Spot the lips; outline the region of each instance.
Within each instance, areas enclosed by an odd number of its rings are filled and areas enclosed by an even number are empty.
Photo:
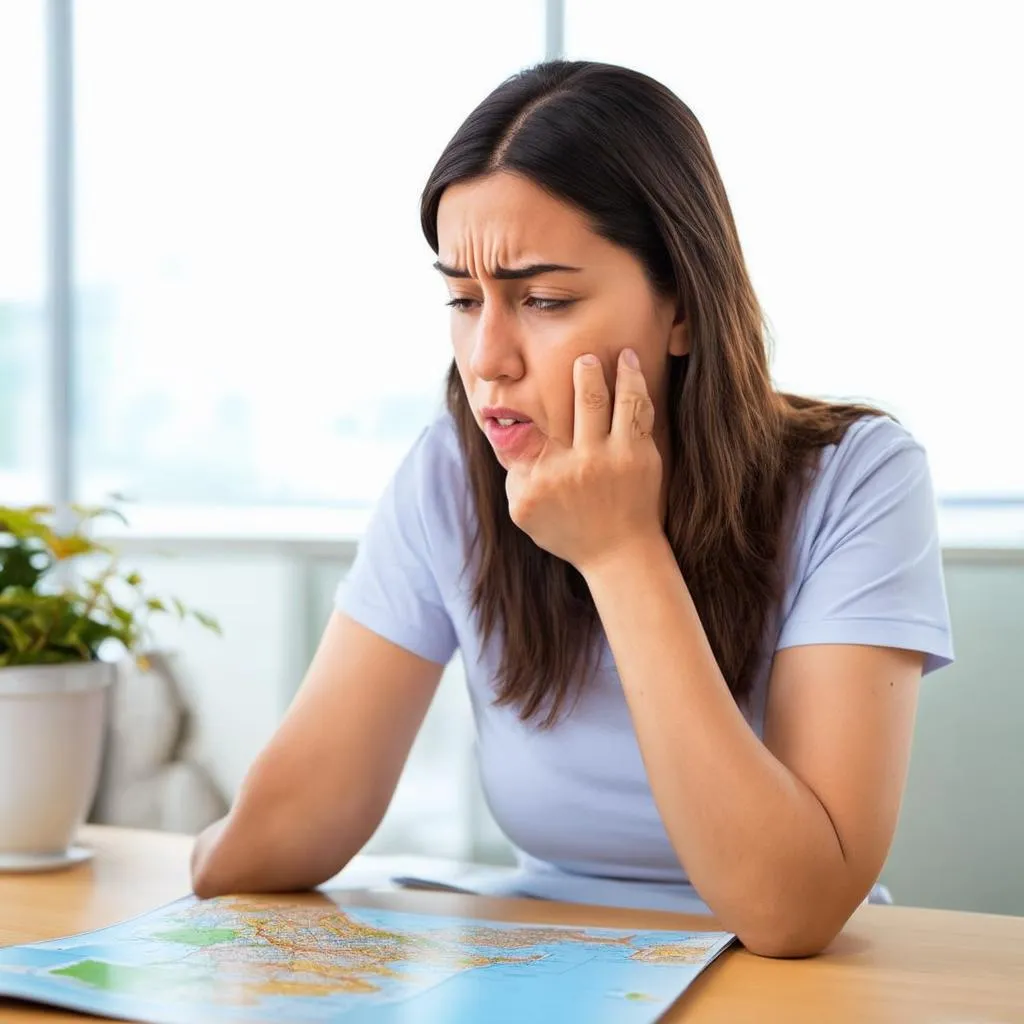
[[[516,422],[527,423],[532,422],[529,416],[511,407],[485,407],[480,410],[484,420],[494,420],[500,422],[504,427]]]
[[[536,429],[531,419],[520,411],[506,407],[486,407],[480,410],[484,421],[484,430],[497,454],[512,458],[521,455],[530,443]]]

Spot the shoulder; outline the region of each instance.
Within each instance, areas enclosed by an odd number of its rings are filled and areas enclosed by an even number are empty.
[[[443,412],[422,429],[410,447],[402,467],[411,470],[419,476],[428,475],[432,472],[450,473],[455,472],[462,473],[462,456],[456,427],[453,419],[449,413]]]
[[[812,571],[840,550],[863,561],[862,568],[885,572],[886,567],[923,550],[938,552],[937,510],[926,452],[922,444],[903,426],[888,416],[868,416],[851,424],[840,441],[821,450],[816,468],[805,494],[794,537],[798,561],[806,573]]]
[[[421,431],[397,469],[378,509],[379,513],[390,514],[403,521],[407,532],[420,537],[429,548],[441,546],[447,549],[461,545],[471,505],[468,482],[456,426],[450,415],[445,411]]]
[[[827,486],[829,490],[847,493],[861,486],[881,469],[895,460],[903,467],[914,465],[927,466],[927,457],[924,447],[907,429],[888,415],[864,416],[851,424],[840,441],[823,449],[820,458],[812,487]]]
[[[904,427],[889,416],[867,416],[851,424],[840,441],[821,450],[801,503],[793,539],[798,572],[811,570],[837,548],[859,537],[862,545],[873,546],[875,555],[885,550],[893,558],[903,546],[937,545],[937,512],[925,447]]]
[[[335,606],[358,622],[392,642],[427,659],[445,664],[456,648],[457,638],[448,603],[453,581],[457,581],[464,550],[463,516],[468,497],[456,429],[449,417],[443,415],[422,430],[410,446],[379,499],[357,549],[356,558],[337,589]]]
[[[937,522],[937,510],[925,449],[910,432],[889,417],[865,417],[851,425],[838,443],[824,448],[797,521],[779,647],[813,643],[863,643],[924,651],[926,673],[953,659]]]
[[[867,416],[852,423],[838,443],[827,446],[820,451],[803,503],[805,532],[819,532],[856,517],[869,516],[907,502],[917,510],[911,517],[929,521],[933,514],[934,499],[927,454],[922,444],[903,426],[889,416]]]
[[[392,482],[403,494],[425,508],[441,507],[449,503],[451,498],[466,486],[466,474],[456,426],[451,416],[446,412],[437,417],[419,433],[399,465]]]

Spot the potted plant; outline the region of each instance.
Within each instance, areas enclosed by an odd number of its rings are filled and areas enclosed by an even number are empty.
[[[115,673],[109,650],[135,658],[144,669],[152,615],[167,613],[194,619],[208,629],[220,631],[210,616],[189,609],[176,598],[167,599],[149,594],[139,573],[121,571],[114,549],[89,536],[90,523],[102,515],[121,515],[115,508],[72,507],[65,527],[58,529],[56,509],[46,506],[0,507],[0,870],[40,870],[85,859],[90,853],[71,845],[94,799],[102,761],[107,692]]]

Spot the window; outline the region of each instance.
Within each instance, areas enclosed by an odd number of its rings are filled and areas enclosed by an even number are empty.
[[[44,317],[45,243],[44,103],[43,14],[41,2],[0,3],[0,503],[34,502],[45,498],[44,461],[46,446],[44,404],[46,394]]]
[[[949,4],[869,2],[856,5],[802,2],[629,3],[567,0],[566,45],[568,56],[627,64],[662,80],[687,102],[705,128],[732,203],[751,275],[775,337],[775,371],[780,386],[805,393],[868,398],[895,413],[927,447],[937,490],[944,499],[1024,498],[1024,429],[1019,425],[1024,352],[1019,305],[1024,269],[1020,240],[1024,233],[1024,151],[1019,142],[1020,98],[1024,90],[1024,63],[1018,58],[1024,8],[1010,3]]]
[[[96,501],[113,490],[150,503],[286,504],[371,504],[420,429],[440,408],[449,348],[445,296],[419,228],[418,195],[439,152],[474,104],[506,76],[544,55],[544,6],[539,0],[508,6],[461,0],[444,4],[346,4],[331,0],[189,3],[178,0],[91,0],[76,6],[78,463],[83,498]]]

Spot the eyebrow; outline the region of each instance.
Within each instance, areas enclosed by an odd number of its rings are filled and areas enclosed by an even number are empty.
[[[499,280],[519,280],[554,272],[580,272],[581,268],[565,265],[550,263],[539,263],[517,268],[496,267],[492,276]],[[467,269],[448,266],[439,261],[434,263],[433,267],[446,277],[464,279],[473,277]]]

